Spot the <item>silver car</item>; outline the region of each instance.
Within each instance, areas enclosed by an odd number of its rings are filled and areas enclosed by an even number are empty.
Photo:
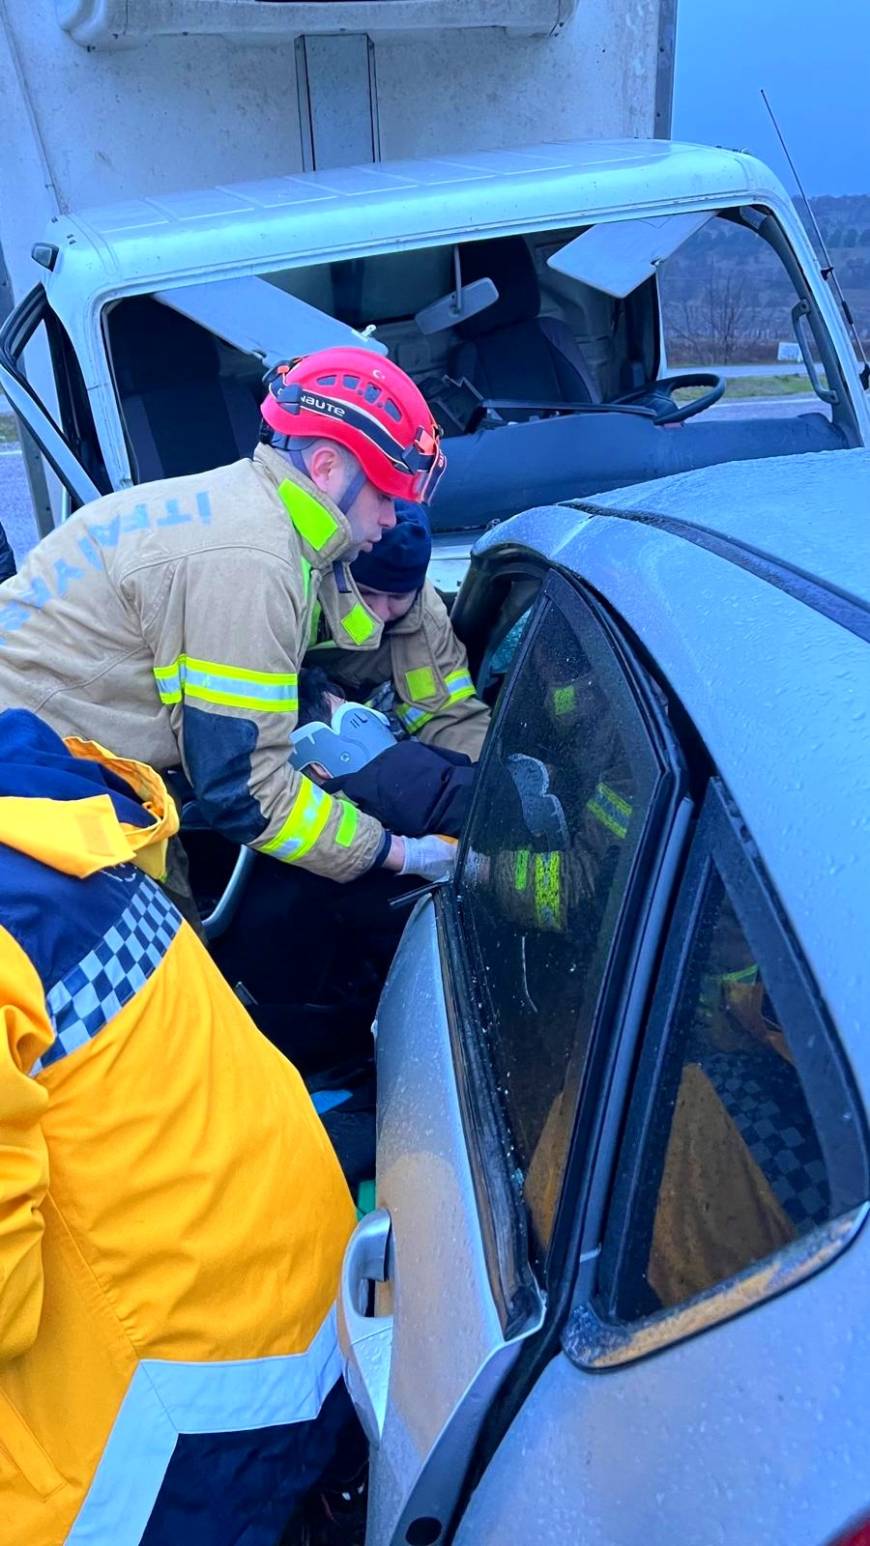
[[[498,705],[453,883],[421,898],[411,916],[378,1010],[378,1208],[361,1222],[346,1252],[339,1314],[347,1381],[372,1445],[368,1545],[629,1546],[859,1542],[868,1507],[868,1157],[870,939],[870,454],[859,450],[709,468],[577,504],[535,508],[480,540],[455,610],[482,691]]]

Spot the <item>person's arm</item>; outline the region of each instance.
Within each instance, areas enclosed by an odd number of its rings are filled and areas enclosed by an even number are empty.
[[[490,721],[490,709],[476,695],[465,650],[454,631],[446,608],[431,583],[427,582],[423,595],[419,668],[395,681],[398,698],[397,712],[407,732],[425,744],[466,754],[474,761],[479,760]]]
[[[297,719],[302,579],[290,563],[258,550],[227,547],[188,556],[173,567],[163,587],[142,586],[139,606],[151,605],[153,615],[141,614],[143,630],[153,653],[156,691],[169,712],[182,763],[205,819],[228,838],[339,881],[349,881],[390,855],[387,836],[379,823],[342,798],[330,796],[289,764],[290,736]],[[135,589],[136,575],[126,582]]]
[[[425,746],[414,739],[403,739],[384,749],[373,759],[351,774],[330,780],[324,785],[330,793],[341,793],[388,829],[409,838],[433,834],[459,838],[470,801],[477,770],[466,756]]]
[[[42,1238],[45,1227],[41,1207],[48,1185],[48,1151],[40,1122],[48,1100],[46,1090],[29,1072],[53,1039],[53,1031],[47,1016],[42,988],[34,967],[16,941],[0,927],[0,1003],[2,1007],[2,1031],[0,1035],[0,1361],[11,1360],[26,1352],[37,1336],[43,1304]]]

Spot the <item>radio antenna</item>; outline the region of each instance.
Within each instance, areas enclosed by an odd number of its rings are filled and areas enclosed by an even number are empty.
[[[808,198],[796,166],[765,90],[761,88],[761,96],[794,179],[804,203],[823,258],[822,277],[831,286],[846,321],[854,348],[861,363],[860,379],[865,390],[870,389],[870,366],[848,302],[840,284],[835,267],[816,216]]]

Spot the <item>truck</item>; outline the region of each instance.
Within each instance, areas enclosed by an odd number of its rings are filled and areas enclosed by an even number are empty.
[[[42,490],[33,458],[39,532],[86,500],[157,477],[203,470],[251,453],[265,367],[343,338],[389,353],[420,383],[445,431],[448,467],[431,514],[438,542],[434,578],[445,593],[457,587],[474,532],[525,507],[601,491],[717,462],[863,445],[870,434],[866,375],[794,206],[776,176],[752,155],[669,141],[675,0],[633,0],[617,9],[563,0],[37,0],[2,21],[0,68],[13,151],[0,170],[5,265],[14,305],[0,333],[0,383],[50,473]],[[811,411],[788,418],[710,413],[726,386],[715,372],[668,373],[665,295],[670,268],[709,232],[739,254],[753,284],[776,272],[789,289],[788,317],[816,399]]]

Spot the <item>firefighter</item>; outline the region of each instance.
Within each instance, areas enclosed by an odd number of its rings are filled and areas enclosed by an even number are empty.
[[[430,499],[444,465],[438,428],[419,390],[398,366],[362,348],[329,348],[268,373],[260,444],[252,457],[216,470],[157,482],[112,494],[81,509],[33,550],[19,575],[0,586],[0,706],[31,707],[60,733],[86,735],[162,771],[182,767],[206,821],[233,841],[342,882],[376,868],[434,878],[453,863],[450,845],[411,848],[342,798],[334,798],[289,766],[288,749],[297,709],[297,676],[323,592],[350,592],[347,563],[372,548],[395,522],[395,499]],[[370,616],[359,602],[337,615],[326,607],[343,642],[360,647],[368,636]]]
[[[490,710],[476,695],[464,649],[454,631],[445,606],[426,574],[431,552],[431,536],[426,510],[402,505],[397,511],[397,521],[374,549],[362,552],[351,566],[353,589],[341,592],[332,577],[321,593],[323,612],[315,641],[316,660],[352,699],[368,700],[376,688],[389,679],[394,687],[396,713],[408,735],[438,749],[462,753],[477,761],[490,723]],[[354,649],[341,648],[342,620],[351,610],[359,620]]]
[[[563,680],[557,672],[553,680],[542,680],[540,686],[550,728],[549,749],[551,765],[529,756],[508,756],[504,768],[517,786],[527,832],[516,829],[517,841],[478,861],[483,875],[494,880],[504,911],[522,926],[539,932],[565,936],[570,918],[576,928],[596,927],[594,897],[607,889],[624,844],[633,845],[633,782],[626,752],[616,732],[604,692],[590,672]],[[528,812],[536,813],[535,832],[528,830]],[[582,735],[582,753],[577,754],[577,736]]]
[[[342,1253],[356,1216],[334,1154],[297,1071],[262,1036],[157,883],[178,814],[159,777],[143,764],[114,758],[92,743],[62,740],[29,711],[0,714],[0,978],[4,1021],[0,1045],[0,1434],[3,1546],[51,1546],[98,1541],[163,1546],[184,1541],[239,1541],[275,1546],[301,1500],[356,1439],[341,1377],[333,1307]]]

